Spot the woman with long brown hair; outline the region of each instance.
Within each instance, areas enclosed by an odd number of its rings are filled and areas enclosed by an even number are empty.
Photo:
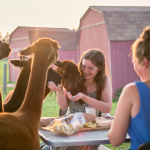
[[[63,111],[67,109],[67,114],[73,114],[71,113],[81,112],[85,113],[86,111],[85,110],[86,106],[90,106],[95,108],[97,111],[97,115],[99,111],[103,113],[110,113],[112,104],[112,88],[111,83],[109,78],[106,74],[106,68],[105,59],[104,55],[101,50],[97,49],[91,49],[84,52],[80,59],[80,61],[78,67],[81,74],[81,75],[78,80],[78,93],[77,95],[73,95],[68,91],[67,91],[60,86],[58,88],[54,83],[50,82],[49,84],[49,88],[53,91],[57,91],[57,102],[60,107]],[[92,149],[97,150],[98,146],[96,144],[96,146],[76,147],[67,147],[66,150],[76,150],[80,148],[81,149]]]
[[[78,80],[78,88],[77,88],[79,92],[77,95],[73,96],[68,92],[67,95],[69,99],[68,111],[70,111],[70,113],[74,113],[79,111],[81,112],[85,112],[85,106],[89,106],[89,105],[97,109],[97,114],[99,111],[103,113],[108,113],[111,111],[112,101],[112,90],[110,80],[108,76],[106,74],[106,68],[105,59],[104,55],[101,50],[97,49],[89,49],[91,50],[87,50],[81,57],[78,67],[81,74],[81,75]]]

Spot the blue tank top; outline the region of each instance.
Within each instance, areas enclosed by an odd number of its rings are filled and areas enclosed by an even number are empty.
[[[136,85],[138,89],[140,101],[140,108],[138,113],[134,118],[130,118],[130,123],[129,127],[128,132],[130,136],[130,141],[131,143],[130,150],[137,150],[138,147],[142,144],[146,142],[150,142],[150,90],[148,86],[145,83],[141,82],[134,82]]]

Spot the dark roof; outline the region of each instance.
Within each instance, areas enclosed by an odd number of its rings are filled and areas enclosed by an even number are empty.
[[[93,9],[99,11],[103,13],[104,18],[107,30],[108,36],[110,40],[136,40],[139,36],[143,30],[146,26],[150,26],[150,7],[146,7],[128,6],[90,6],[89,9]]]
[[[56,40],[61,47],[60,50],[62,49],[69,50],[76,50],[77,48],[76,39],[77,41],[77,32],[73,30],[70,30],[66,28],[52,28],[36,27],[26,27],[18,26],[21,28],[27,31],[29,35],[30,43],[31,44],[37,40],[38,38],[47,37],[52,38],[50,39]]]

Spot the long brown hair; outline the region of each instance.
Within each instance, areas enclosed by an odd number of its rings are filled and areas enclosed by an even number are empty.
[[[79,70],[81,75],[80,76],[78,80],[78,84],[77,87],[78,91],[88,95],[87,90],[85,86],[85,79],[82,72],[82,60],[84,59],[88,60],[91,60],[93,64],[94,65],[99,68],[101,68],[100,72],[99,70],[98,72],[94,79],[95,83],[96,81],[97,89],[97,96],[98,100],[101,100],[101,94],[104,88],[104,86],[106,78],[106,70],[105,59],[104,55],[100,49],[90,49],[86,51],[85,51],[81,57],[80,61],[78,65]],[[81,100],[78,101],[80,102],[78,103],[83,104],[83,101]]]

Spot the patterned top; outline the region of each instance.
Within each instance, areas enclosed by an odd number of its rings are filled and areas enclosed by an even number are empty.
[[[87,106],[91,106],[89,105],[88,104],[84,102],[82,105],[77,101],[76,102],[71,100],[69,100],[69,106],[66,114],[73,114],[77,112],[81,112],[85,113],[85,107]],[[89,93],[86,95],[92,98],[97,99],[97,94],[95,90],[94,92]],[[96,114],[98,114],[98,112],[100,111],[96,110]]]

